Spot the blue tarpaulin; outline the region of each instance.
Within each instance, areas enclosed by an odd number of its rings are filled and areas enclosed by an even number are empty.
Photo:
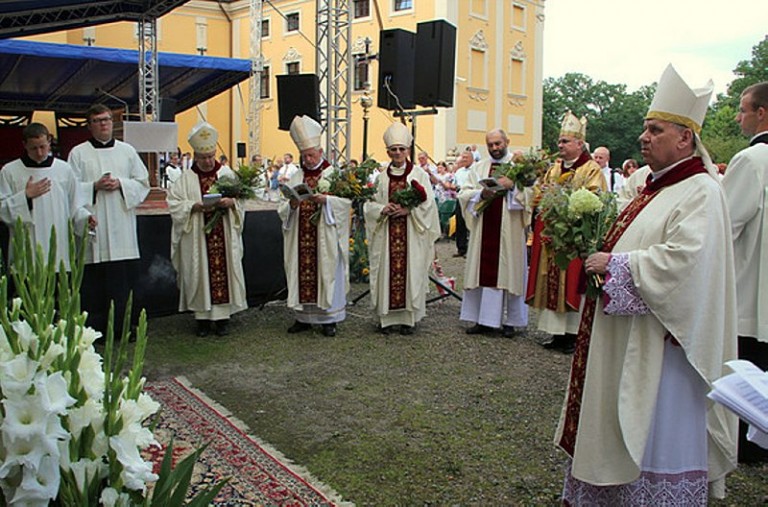
[[[0,41],[0,113],[45,110],[68,114],[82,113],[95,102],[102,102],[118,108],[121,104],[102,92],[118,97],[127,103],[131,112],[139,112],[139,52],[135,50],[48,43],[9,39]],[[249,77],[251,65],[250,60],[160,52],[158,56],[158,97],[176,100],[177,114],[217,95]]]

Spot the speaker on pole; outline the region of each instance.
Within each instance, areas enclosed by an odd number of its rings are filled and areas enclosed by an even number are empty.
[[[389,110],[410,109],[414,108],[415,44],[415,33],[400,29],[389,29],[380,31],[379,70],[379,75],[377,93],[377,103],[378,107]]]
[[[418,68],[421,75],[427,78],[414,81],[414,103],[424,106],[434,106],[453,107],[456,42],[456,27],[443,20],[434,21],[417,23],[415,62],[415,68]]]
[[[295,116],[306,115],[321,123],[320,118],[319,91],[319,81],[316,74],[290,74],[277,76],[279,120],[279,129],[288,131]]]
[[[237,153],[237,158],[238,158],[242,159],[246,157],[246,143],[242,142],[238,142],[236,145]]]
[[[160,98],[158,102],[159,121],[164,122],[175,122],[175,117],[177,105],[177,100],[170,98]]]

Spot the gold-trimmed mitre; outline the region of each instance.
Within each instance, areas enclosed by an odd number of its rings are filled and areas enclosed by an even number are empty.
[[[407,126],[400,122],[395,122],[388,127],[384,133],[383,138],[386,147],[389,148],[393,146],[401,146],[410,147],[412,143],[413,138],[411,133]]]
[[[309,116],[304,115],[302,116],[295,116],[289,128],[290,136],[300,151],[312,148],[319,148],[321,144],[322,127],[319,123]]]
[[[692,129],[696,134],[700,134],[703,123],[714,87],[713,80],[709,80],[704,87],[692,89],[684,81],[670,63],[664,71],[659,81],[657,89],[645,119],[658,119],[685,126]]]
[[[188,142],[195,153],[211,153],[216,151],[218,136],[217,130],[210,124],[203,121],[193,127],[188,136]]]
[[[573,137],[581,140],[585,140],[586,134],[587,119],[585,117],[577,118],[569,109],[564,117],[561,124],[560,136]]]

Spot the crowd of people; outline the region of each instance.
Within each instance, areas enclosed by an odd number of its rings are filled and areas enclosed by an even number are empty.
[[[381,334],[413,335],[427,311],[426,300],[435,242],[446,233],[445,215],[455,217],[456,256],[466,257],[460,320],[468,323],[466,334],[500,334],[511,339],[529,324],[529,309],[535,309],[538,329],[553,336],[544,347],[574,356],[555,443],[570,456],[562,499],[569,505],[651,504],[661,496],[676,505],[706,505],[708,495],[723,496],[725,476],[741,462],[766,461],[765,451],[747,441],[743,427],[738,438],[736,417],[706,397],[713,382],[725,374],[724,363],[740,356],[768,369],[768,219],[768,81],[744,90],[737,120],[751,145],[736,155],[721,178],[701,141],[700,132],[713,87],[690,88],[670,65],[662,75],[639,137],[643,168],[633,158],[612,170],[608,147],[587,148],[587,120],[566,112],[557,141],[559,157],[535,183],[523,188],[507,177],[496,177],[501,191],[480,184],[513,158],[506,132],[496,128],[486,133],[487,158],[470,145],[451,162],[434,162],[425,151],[412,158],[413,135],[402,122],[393,123],[382,136],[389,160],[376,175],[376,193],[363,207],[370,272],[370,299]],[[86,113],[92,138],[73,149],[67,162],[51,157],[48,129],[35,122],[24,129],[24,155],[0,171],[0,218],[13,227],[19,218],[45,250],[51,226],[62,239],[72,222],[85,248],[86,269],[83,284],[83,307],[97,319],[88,322],[103,330],[106,304],[114,300],[119,317],[135,279],[139,255],[135,209],[149,193],[147,170],[134,149],[112,137],[112,111],[98,104]],[[286,304],[296,318],[287,333],[307,332],[317,325],[324,336],[335,336],[347,313],[351,200],[319,191],[319,182],[333,170],[321,147],[322,126],[308,116],[295,117],[289,131],[299,153],[298,165],[287,152],[279,165],[267,164],[265,198],[278,200],[288,294]],[[210,195],[218,181],[235,175],[224,157],[216,158],[218,131],[203,121],[187,137],[193,152],[190,164],[175,154],[163,171],[169,183],[167,197],[172,223],[171,258],[178,275],[179,311],[194,313],[198,335],[227,334],[230,316],[247,308],[242,261],[244,210],[241,199]],[[543,188],[554,183],[597,193],[616,192],[621,211],[599,251],[560,268],[542,231],[545,224],[539,215]],[[595,274],[605,277],[600,298],[584,297],[584,278]],[[279,197],[280,186],[310,188],[308,196]],[[59,244],[56,258],[69,266],[68,250]],[[261,167],[265,163],[257,154],[250,162]]]

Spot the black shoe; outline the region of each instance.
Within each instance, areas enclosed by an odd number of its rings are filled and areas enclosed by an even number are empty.
[[[399,331],[401,335],[412,335],[414,332],[414,327],[412,326],[405,325],[401,325]]]
[[[311,324],[295,321],[293,325],[288,328],[287,331],[289,334],[293,334],[303,332],[311,329]]]
[[[228,320],[218,320],[220,321],[216,321],[216,335],[219,336],[225,336],[229,334],[228,325]]]
[[[566,344],[559,350],[564,354],[569,355],[574,353],[575,351],[575,344]]]
[[[335,336],[337,331],[335,322],[330,324],[323,324],[322,327],[322,331],[323,335],[327,337],[331,337]]]
[[[458,252],[454,254],[453,255],[454,258],[462,257],[466,257],[466,252]]]
[[[562,350],[566,343],[565,335],[553,335],[551,341],[542,345],[544,349],[553,350]]]
[[[209,335],[210,329],[210,320],[197,320],[197,328],[196,335],[199,337],[205,337]]]
[[[378,331],[379,333],[384,335],[388,335],[395,331],[394,326],[386,326],[388,327],[379,326]]]
[[[508,338],[513,338],[518,334],[513,326],[503,326],[503,332],[502,330],[503,337]]]
[[[465,333],[470,335],[483,334],[494,332],[493,328],[479,324],[475,324],[475,325],[465,330]]]

